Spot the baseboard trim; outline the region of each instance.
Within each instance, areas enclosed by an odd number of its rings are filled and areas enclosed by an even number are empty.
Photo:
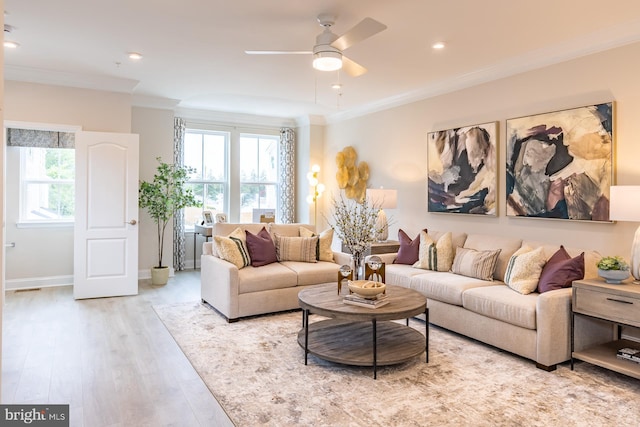
[[[23,290],[30,289],[64,286],[73,286],[74,280],[74,275],[62,275],[60,276],[36,277],[16,279],[10,279],[5,281],[5,291]],[[144,280],[151,279],[151,273],[150,269],[138,270],[138,280]],[[174,269],[170,267],[170,277],[174,277],[175,273]]]
[[[64,275],[62,276],[36,277],[30,278],[15,279],[5,280],[5,290],[7,291],[28,289],[52,287],[65,286],[73,286],[73,275]]]

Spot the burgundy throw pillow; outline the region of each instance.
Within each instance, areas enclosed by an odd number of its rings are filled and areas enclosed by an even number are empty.
[[[585,271],[584,252],[574,258],[571,257],[562,246],[548,261],[542,271],[538,285],[538,292],[542,293],[553,290],[570,287],[572,286],[572,281],[583,279]]]
[[[261,231],[256,235],[253,234],[245,229],[247,247],[251,261],[252,266],[257,267],[277,262],[276,249],[272,239],[268,231],[263,227]]]
[[[405,264],[412,265],[419,260],[420,236],[420,232],[418,235],[413,241],[401,228],[398,232],[398,238],[400,245],[396,258],[393,263],[400,264]],[[424,231],[427,232],[426,228]]]

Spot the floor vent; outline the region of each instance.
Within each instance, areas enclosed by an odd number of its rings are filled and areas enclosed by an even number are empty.
[[[16,292],[24,292],[39,291],[42,289],[40,288],[31,288],[27,289],[18,289],[14,291]]]

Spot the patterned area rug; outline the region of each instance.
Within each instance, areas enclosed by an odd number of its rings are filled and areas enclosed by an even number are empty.
[[[153,307],[208,387],[236,426],[424,426],[463,425],[486,426],[595,426],[636,425],[640,419],[640,381],[583,363],[578,363],[572,372],[567,363],[550,373],[535,368],[534,363],[436,327],[430,327],[430,360],[427,365],[423,355],[401,365],[379,368],[377,381],[373,379],[371,369],[338,365],[310,356],[308,365],[304,366],[304,353],[297,343],[297,333],[301,326],[301,313],[297,312],[258,317],[229,324],[208,306],[195,302]],[[425,323],[412,319],[411,325],[423,333]],[[311,321],[320,319],[312,315]]]

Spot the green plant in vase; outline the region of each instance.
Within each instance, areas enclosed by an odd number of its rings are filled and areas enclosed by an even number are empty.
[[[600,259],[597,264],[598,272],[601,277],[604,278],[607,283],[612,283],[619,284],[623,280],[627,279],[630,275],[629,269],[629,265],[621,256],[607,256]]]
[[[169,270],[168,266],[163,265],[163,251],[166,228],[178,210],[190,206],[201,206],[201,203],[196,200],[192,190],[185,186],[189,179],[189,174],[195,172],[194,168],[162,162],[161,157],[156,157],[159,165],[152,181],[141,181],[139,188],[139,207],[146,209],[149,215],[157,225],[158,265],[152,268],[152,284],[157,285],[166,284],[168,280]]]

